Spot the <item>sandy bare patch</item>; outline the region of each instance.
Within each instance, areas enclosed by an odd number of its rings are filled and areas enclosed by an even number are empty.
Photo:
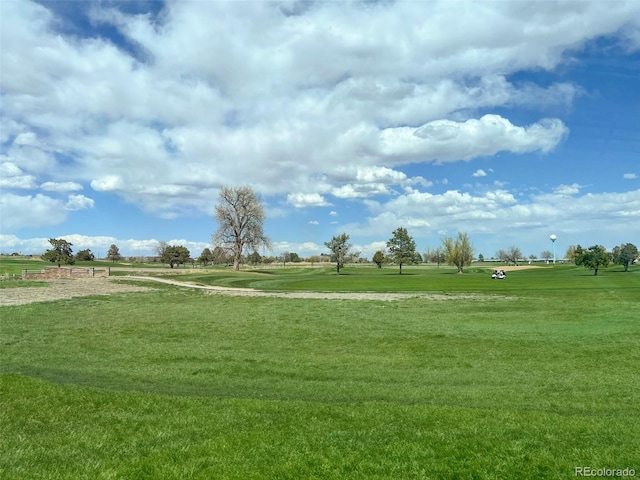
[[[521,265],[517,266],[499,266],[492,267],[496,270],[502,270],[506,272],[509,271],[513,271],[531,269],[542,268],[542,267],[535,265]]]
[[[52,301],[77,297],[96,295],[106,295],[129,292],[143,292],[151,290],[149,287],[125,284],[114,281],[113,277],[102,278],[70,279],[60,279],[51,281],[45,286],[17,288],[8,288],[0,289],[0,306],[21,305],[38,302]]]

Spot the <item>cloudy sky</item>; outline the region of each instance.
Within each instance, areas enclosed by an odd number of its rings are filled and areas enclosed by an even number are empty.
[[[614,246],[626,242],[640,243],[640,1],[603,2],[301,1],[54,1],[0,0],[1,105],[0,128],[0,251],[42,253],[50,237],[64,238],[101,256],[114,242],[126,256],[152,254],[157,240],[186,245],[195,256],[209,244],[216,227],[213,214],[220,186],[250,185],[262,198],[268,218],[264,228],[274,243],[273,255],[292,250],[304,256],[326,251],[322,243],[345,231],[365,257],[382,247],[395,228],[405,226],[421,251],[438,246],[443,236],[467,231],[477,251],[487,257],[515,244],[528,256],[550,249],[549,234],[556,234],[559,254],[571,244]]]

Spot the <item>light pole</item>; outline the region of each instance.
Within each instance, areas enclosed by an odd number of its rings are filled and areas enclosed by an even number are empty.
[[[553,262],[554,264],[556,263],[556,259],[555,242],[557,238],[558,237],[554,234],[553,234],[549,237],[552,243]]]

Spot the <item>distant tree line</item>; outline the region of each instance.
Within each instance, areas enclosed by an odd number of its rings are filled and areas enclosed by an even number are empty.
[[[586,268],[594,270],[594,275],[598,275],[599,268],[606,268],[611,263],[617,264],[623,266],[625,272],[627,272],[630,265],[638,261],[638,249],[633,243],[627,243],[614,247],[610,253],[603,245],[593,245],[585,249],[581,245],[571,246],[567,252],[567,257],[574,261],[575,265],[580,265]]]
[[[457,238],[444,238],[440,247],[426,250],[423,256],[416,252],[414,240],[403,227],[399,227],[387,243],[388,250],[377,250],[370,260],[380,268],[389,264],[397,265],[401,274],[403,265],[415,265],[424,262],[434,263],[438,265],[447,264],[456,266],[460,272],[473,261],[473,248],[466,233],[459,233]],[[362,258],[360,252],[353,251],[347,233],[342,233],[324,244],[332,253],[315,255],[304,258],[295,252],[286,252],[277,256],[264,256],[255,251],[249,254],[241,256],[239,263],[255,266],[276,264],[301,263],[313,264],[335,263],[338,274],[345,265],[353,263],[369,263],[368,259]],[[573,245],[568,248],[564,258],[586,268],[594,270],[594,275],[611,263],[623,266],[624,271],[628,271],[630,265],[640,261],[638,248],[633,243],[625,243],[613,248],[611,252],[601,245],[594,245],[586,249],[580,245]],[[233,253],[220,246],[204,249],[195,261],[186,247],[159,242],[156,250],[157,256],[145,257],[126,257],[131,262],[165,263],[172,268],[188,263],[201,266],[218,265],[232,266],[234,261]],[[42,256],[43,259],[60,265],[74,265],[76,261],[95,261],[95,256],[91,249],[83,249],[73,255],[72,244],[64,239],[48,239],[51,246]],[[525,260],[519,248],[513,246],[506,250],[499,250],[492,259],[516,265]],[[119,248],[113,243],[108,250],[106,258],[112,262],[117,262],[125,259],[119,252]],[[554,255],[549,251],[543,251],[540,256],[529,255],[530,262],[539,258],[548,262]],[[485,261],[484,255],[478,254],[477,262]]]
[[[288,263],[335,263],[337,274],[349,263],[367,262],[349,241],[350,237],[346,232],[335,236],[324,244],[330,252],[303,258],[295,252],[285,252],[277,256],[263,256],[257,250],[271,247],[270,239],[264,235],[263,225],[266,216],[260,199],[249,186],[235,188],[222,186],[219,196],[219,202],[215,209],[215,215],[219,228],[212,236],[213,248],[204,248],[196,259],[191,258],[190,251],[183,245],[170,245],[166,242],[159,242],[156,249],[156,257],[151,257],[146,260],[166,264],[173,268],[188,263],[204,266],[213,265],[226,265],[238,270],[241,264],[253,265],[281,263],[285,268]],[[461,274],[474,260],[474,248],[467,233],[459,232],[456,237],[445,237],[438,248],[428,250],[422,255],[416,252],[415,240],[403,226],[395,229],[386,244],[386,249],[376,251],[371,260],[380,268],[387,264],[398,265],[399,274],[403,274],[403,266],[427,262],[454,265]],[[565,258],[593,270],[595,275],[610,263],[622,265],[625,271],[638,260],[638,248],[630,242],[616,247],[609,253],[602,245],[594,245],[586,249],[579,245],[569,247]],[[63,239],[52,239],[48,240],[52,247],[43,254],[43,259],[59,265],[71,265],[76,261],[93,261],[95,256],[90,249],[84,249],[73,255],[72,244]],[[527,259],[516,245],[499,251],[492,258],[515,266]],[[105,257],[113,263],[123,259],[117,245],[111,244]],[[528,260],[533,261],[540,258],[548,262],[554,255],[546,249],[539,256],[529,255]],[[477,261],[485,261],[485,257],[479,253]]]

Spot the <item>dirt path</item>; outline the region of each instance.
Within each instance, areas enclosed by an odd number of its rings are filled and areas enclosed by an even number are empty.
[[[234,296],[266,297],[289,298],[327,299],[344,300],[373,300],[390,301],[411,298],[423,298],[437,300],[448,300],[456,298],[486,298],[486,296],[467,294],[459,294],[449,295],[437,293],[424,293],[420,292],[412,293],[390,293],[368,292],[315,292],[311,291],[289,292],[272,292],[257,290],[249,288],[239,288],[199,285],[173,280],[152,277],[130,276],[126,278],[138,280],[152,281],[190,288],[205,290],[211,293]]]
[[[465,298],[489,298],[485,295],[428,293],[417,292],[413,293],[338,292],[269,292],[246,288],[238,288],[198,285],[176,280],[142,276],[129,276],[125,277],[90,278],[86,279],[62,279],[49,282],[45,287],[10,288],[0,289],[0,306],[21,305],[37,302],[52,301],[77,297],[96,295],[107,295],[130,292],[145,292],[153,289],[149,287],[122,283],[117,280],[130,280],[162,283],[177,286],[202,290],[208,293],[232,296],[287,298],[327,299],[336,300],[367,300],[390,301],[412,298],[418,298],[434,300],[449,300]]]

